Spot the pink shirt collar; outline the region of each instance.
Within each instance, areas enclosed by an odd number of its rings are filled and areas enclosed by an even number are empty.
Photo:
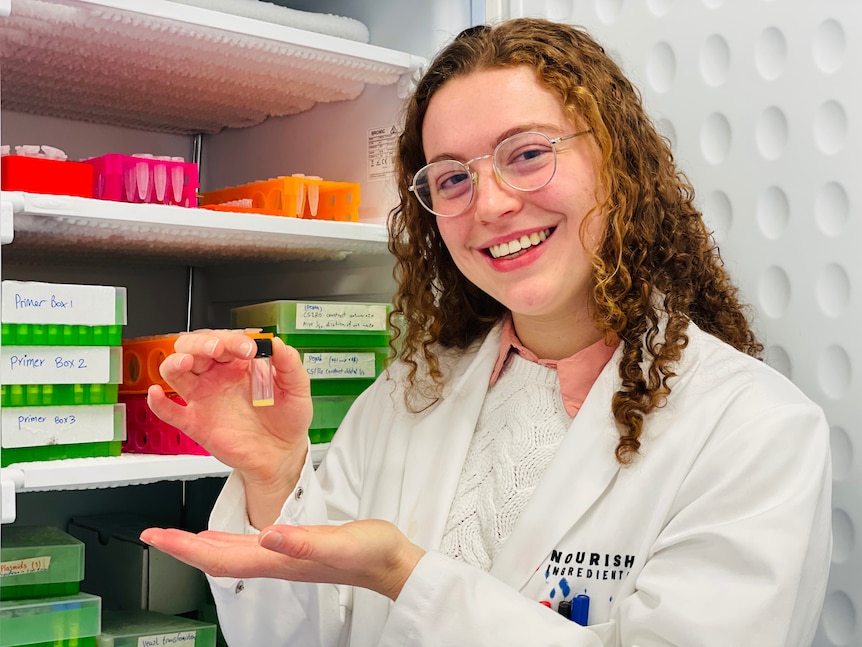
[[[513,322],[510,316],[503,320],[499,355],[490,379],[491,386],[495,383],[512,348],[523,358],[557,370],[560,383],[562,400],[567,412],[571,417],[575,417],[593,384],[616,350],[616,346],[608,346],[604,339],[600,340],[569,357],[559,360],[540,359],[531,351],[522,345],[515,332]]]

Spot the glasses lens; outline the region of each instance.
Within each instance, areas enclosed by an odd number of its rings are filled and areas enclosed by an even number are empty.
[[[414,177],[415,194],[426,209],[439,216],[455,216],[463,212],[469,205],[472,199],[473,183],[469,170],[462,163],[452,160],[442,160],[430,164],[422,168]]]
[[[551,179],[555,173],[556,161],[555,149],[549,138],[541,133],[526,132],[514,135],[501,142],[495,151],[494,161],[501,178],[512,187],[519,190],[530,191],[544,187]]]

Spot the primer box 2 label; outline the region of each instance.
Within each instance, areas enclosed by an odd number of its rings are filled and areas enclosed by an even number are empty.
[[[18,384],[118,384],[122,381],[122,347],[42,346],[3,346],[0,350],[0,382],[7,385]]]

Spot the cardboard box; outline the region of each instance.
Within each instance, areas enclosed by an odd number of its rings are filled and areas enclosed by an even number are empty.
[[[139,535],[145,528],[164,524],[136,515],[119,513],[72,518],[67,531],[85,543],[85,575],[80,589],[102,597],[104,609],[125,610],[151,610],[174,615],[196,611],[204,600],[207,583],[203,573],[140,541]]]

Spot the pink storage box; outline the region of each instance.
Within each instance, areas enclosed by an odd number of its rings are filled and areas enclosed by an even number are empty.
[[[196,455],[210,455],[205,449],[177,428],[170,425],[158,418],[147,405],[146,394],[138,395],[120,394],[119,401],[126,404],[126,423],[127,439],[123,442],[122,451],[128,453],[158,454],[167,455],[187,454]],[[180,404],[185,402],[175,393],[166,393],[169,398]]]
[[[82,161],[93,166],[93,197],[106,200],[137,203],[152,203],[192,207],[197,207],[197,192],[199,188],[198,165],[180,160],[116,154],[109,154]]]

